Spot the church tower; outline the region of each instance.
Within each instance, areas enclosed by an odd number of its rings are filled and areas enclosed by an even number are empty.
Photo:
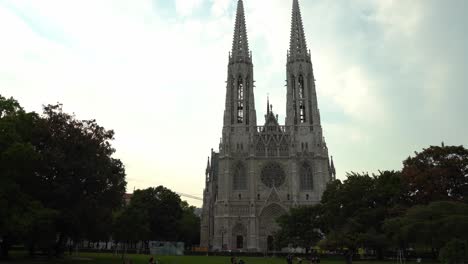
[[[293,0],[292,21],[291,25],[290,46],[287,57],[287,110],[286,125],[298,127],[296,126],[309,126],[313,124],[312,109],[312,101],[311,99],[315,97],[315,87],[310,52],[308,51],[302,21],[301,13],[299,8],[299,4],[297,0]]]
[[[243,0],[238,1],[232,49],[229,55],[228,72],[227,85],[226,102],[224,116],[224,128],[227,130],[232,130],[239,127],[247,132],[252,128],[256,126],[256,116],[254,100],[253,83],[253,72],[252,55],[249,49],[244,10]]]
[[[261,127],[257,125],[254,97],[254,87],[252,55],[249,49],[244,10],[243,0],[238,0],[232,49],[229,56],[226,96],[222,134],[218,152],[213,151],[207,165],[201,224],[201,246],[213,251],[233,250],[259,252],[274,251],[274,234],[278,229],[275,219],[288,212],[290,208],[303,205],[313,205],[319,202],[327,183],[334,178],[334,164],[329,162],[328,151],[322,132],[310,53],[307,47],[298,0],[293,0],[290,42],[286,65],[287,83],[286,95],[287,99],[285,125],[281,125],[268,100],[264,123]]]

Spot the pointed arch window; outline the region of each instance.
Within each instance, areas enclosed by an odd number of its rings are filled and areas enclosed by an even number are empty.
[[[304,94],[304,79],[302,74],[300,75],[299,76],[299,81],[298,79],[299,89],[299,97],[300,99],[304,99],[305,95]]]
[[[300,172],[300,189],[303,190],[312,190],[313,188],[313,175],[311,166],[306,162],[305,162],[301,165]]]
[[[300,74],[298,79],[299,93],[299,100],[300,98],[299,107],[300,122],[305,124],[306,120],[306,115],[305,102],[304,97],[305,99],[305,94],[304,79],[302,74]]]
[[[292,84],[291,82],[292,90],[292,97],[294,101],[296,98],[296,83],[295,76],[293,75],[291,76]]]
[[[244,98],[244,91],[243,87],[244,87],[242,78],[243,77],[239,76],[238,81],[237,94],[238,98],[236,99],[241,100],[245,99]]]
[[[244,115],[244,86],[243,81],[241,76],[240,75],[238,79],[237,90],[237,123],[243,123]]]
[[[300,114],[300,121],[301,123],[305,123],[306,121],[306,116],[305,105],[303,101],[301,101],[300,104],[299,108]]]
[[[247,188],[247,177],[245,168],[241,162],[239,162],[234,166],[233,183],[233,189],[236,190],[246,190]]]
[[[249,76],[247,76],[245,86],[246,87],[245,91],[246,103],[246,107],[245,116],[246,124],[249,125],[249,106],[249,98],[250,84],[250,80]]]
[[[235,116],[235,100],[234,102],[235,95],[232,94],[235,90],[235,79],[236,79],[233,75],[231,78],[231,87],[230,92],[231,90],[231,98],[232,102],[230,108],[231,106],[230,112],[231,110],[231,124],[234,124]]]

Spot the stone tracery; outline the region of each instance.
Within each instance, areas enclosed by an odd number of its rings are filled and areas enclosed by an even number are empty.
[[[261,179],[262,183],[271,188],[275,187],[276,188],[280,187],[284,183],[285,179],[285,175],[284,171],[281,166],[277,163],[276,162],[272,162],[263,167],[261,174]]]

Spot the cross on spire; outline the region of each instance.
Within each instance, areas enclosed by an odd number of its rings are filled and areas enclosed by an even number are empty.
[[[234,34],[232,51],[231,55],[231,59],[235,62],[251,62],[251,57],[248,44],[248,40],[247,36],[245,19],[243,2],[242,0],[238,0]]]
[[[290,43],[289,56],[289,61],[308,61],[310,57],[309,57],[303,26],[301,14],[298,0],[293,0],[292,18],[291,27]]]

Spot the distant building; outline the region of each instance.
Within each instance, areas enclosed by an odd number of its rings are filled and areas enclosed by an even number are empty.
[[[194,210],[194,214],[199,217],[201,217],[202,213],[202,208],[195,208]]]
[[[124,199],[125,205],[129,205],[130,202],[133,196],[133,193],[125,193],[124,195]]]
[[[284,214],[292,207],[302,205],[313,205],[319,202],[328,182],[336,177],[333,162],[329,159],[327,146],[323,137],[311,58],[306,43],[298,0],[293,0],[292,20],[289,52],[287,56],[287,93],[286,116],[285,125],[280,125],[271,105],[267,101],[264,125],[258,127],[254,97],[254,83],[252,57],[249,48],[244,14],[243,1],[238,0],[232,51],[229,57],[224,120],[219,152],[212,151],[207,165],[201,224],[201,247],[217,250],[267,251],[273,249],[273,234],[278,228],[275,219]]]

